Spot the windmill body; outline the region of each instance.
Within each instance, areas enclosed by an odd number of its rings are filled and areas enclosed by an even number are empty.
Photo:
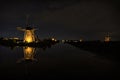
[[[21,31],[24,31],[24,35],[23,42],[28,43],[35,42],[35,33],[34,33],[36,29],[29,27],[25,27],[27,28],[23,29],[20,27],[16,28]]]

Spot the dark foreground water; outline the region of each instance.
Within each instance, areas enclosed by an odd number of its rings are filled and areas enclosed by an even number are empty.
[[[57,79],[55,80],[62,79],[74,79],[72,80],[80,79],[84,79],[82,80],[89,79],[87,80],[94,79],[104,79],[108,80],[110,78],[114,78],[119,77],[120,71],[119,67],[120,61],[113,58],[112,59],[108,58],[105,56],[101,56],[96,54],[81,50],[80,49],[75,47],[68,44],[64,44],[60,43],[55,45],[54,44],[51,48],[43,49],[39,48],[35,49],[35,53],[32,57],[36,58],[31,62],[32,61],[25,61],[24,59],[28,57],[26,56],[25,58],[25,52],[24,48],[20,47],[16,47],[15,49],[11,50],[10,48],[6,47],[0,46],[0,78],[4,79],[17,80],[34,80]],[[29,58],[29,55],[28,56]]]

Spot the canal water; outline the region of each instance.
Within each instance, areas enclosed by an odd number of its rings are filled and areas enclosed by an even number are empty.
[[[80,49],[75,47],[68,44],[59,43],[55,45],[54,45],[49,48],[44,49],[42,48],[23,47],[17,47],[13,48],[9,47],[0,46],[0,77],[4,79],[25,80],[31,80],[35,79],[39,80],[52,79],[57,79],[55,80],[62,79],[74,79],[72,80],[81,79],[88,79],[98,78],[100,79],[105,78],[107,79],[113,77],[118,77],[119,75],[120,70],[119,69],[119,61],[118,61],[104,57],[106,56],[101,56],[97,54],[86,51]]]

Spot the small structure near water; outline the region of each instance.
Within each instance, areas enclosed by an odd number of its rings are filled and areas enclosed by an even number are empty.
[[[111,37],[110,36],[108,32],[107,37],[106,35],[104,41],[106,42],[110,42],[111,41]]]

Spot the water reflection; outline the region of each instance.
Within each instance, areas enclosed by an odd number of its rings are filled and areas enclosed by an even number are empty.
[[[25,46],[23,48],[23,54],[24,54],[22,59],[20,59],[16,62],[19,63],[28,61],[31,62],[36,61],[38,60],[34,58],[36,49],[37,48]]]
[[[35,48],[31,47],[23,47],[24,55],[24,60],[34,60]]]
[[[68,44],[63,44],[61,43],[54,46],[51,46],[51,48],[46,45],[43,47],[37,47],[23,46],[17,47],[12,51],[10,53],[10,50],[5,48],[0,47],[1,48],[0,59],[0,64],[2,68],[0,68],[0,74],[4,75],[2,76],[8,76],[3,78],[7,78],[13,79],[11,78],[18,79],[24,79],[29,80],[38,78],[39,79],[48,79],[57,78],[55,79],[62,78],[60,79],[64,78],[64,76],[68,77],[68,79],[72,77],[73,78],[79,78],[82,76],[86,76],[89,78],[90,76],[94,77],[95,76],[100,76],[98,77],[109,75],[107,76],[111,76],[114,72],[114,74],[118,72],[119,72],[119,65],[118,67],[119,62],[115,61],[113,61],[114,59],[109,60],[109,59],[105,57],[101,57],[98,55],[97,54],[95,55],[86,51],[83,51],[75,47]],[[46,48],[46,51],[42,51],[43,48]],[[16,62],[17,61],[20,63],[16,64]],[[37,61],[34,60],[37,59]],[[51,49],[48,49],[49,48]]]

